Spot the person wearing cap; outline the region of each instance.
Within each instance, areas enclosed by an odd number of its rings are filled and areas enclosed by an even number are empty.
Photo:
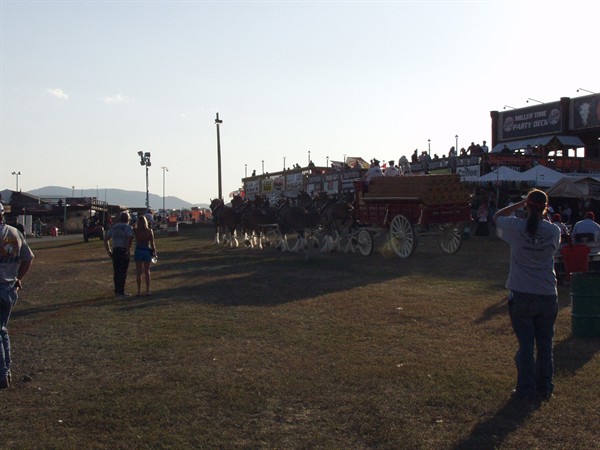
[[[593,212],[589,211],[584,214],[584,219],[577,222],[573,227],[571,235],[574,241],[578,242],[586,240],[600,241],[600,226],[595,220],[595,216]]]
[[[517,338],[519,346],[515,358],[517,373],[516,389],[512,392],[515,398],[523,400],[549,399],[553,392],[553,346],[554,328],[558,310],[557,280],[554,268],[554,256],[560,245],[560,227],[545,220],[548,198],[545,192],[533,188],[524,200],[498,210],[493,217],[499,237],[510,245],[510,268],[506,286],[510,293],[508,299],[509,314],[513,330]],[[511,214],[524,206],[527,212],[527,218],[516,217]]]
[[[557,225],[560,228],[561,232],[561,242],[568,242],[570,238],[569,236],[569,232],[567,227],[562,221],[561,215],[558,213],[554,213],[551,220],[553,224]]]
[[[0,389],[8,388],[11,382],[11,353],[10,340],[7,327],[12,309],[17,301],[19,290],[23,288],[23,280],[31,267],[34,256],[23,235],[16,228],[4,223],[4,207],[0,202]]]

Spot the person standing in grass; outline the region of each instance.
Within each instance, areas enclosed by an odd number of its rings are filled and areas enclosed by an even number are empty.
[[[22,281],[31,267],[34,256],[21,233],[15,228],[4,223],[4,207],[0,202],[0,342],[0,389],[8,388],[11,381],[11,355],[10,340],[7,327],[11,312],[18,298],[17,291],[23,288]]]
[[[144,216],[140,216],[136,224],[134,231],[136,244],[135,248],[134,257],[136,265],[137,296],[141,295],[141,282],[142,274],[144,275],[146,291],[146,295],[151,295],[150,288],[150,267],[152,259],[156,254],[156,250],[153,230],[149,228],[147,218]]]
[[[130,249],[133,239],[133,228],[129,225],[130,217],[129,212],[122,212],[119,217],[119,222],[113,225],[106,233],[104,239],[105,248],[108,254],[112,258],[113,264],[113,271],[114,291],[116,296],[127,296],[125,289],[126,280],[130,259]],[[111,250],[109,242],[112,238],[113,249]]]
[[[516,398],[532,400],[538,396],[543,399],[548,399],[553,393],[553,346],[554,328],[558,310],[557,282],[554,267],[554,255],[560,244],[560,227],[545,220],[548,203],[547,195],[542,190],[532,189],[524,200],[508,206],[496,212],[493,219],[497,227],[499,237],[510,245],[510,266],[508,280],[506,286],[510,291],[508,304],[511,323],[519,344],[515,359],[517,371],[517,385],[513,393]],[[524,206],[527,212],[527,218],[514,217],[513,213]],[[533,355],[537,344],[537,355]]]

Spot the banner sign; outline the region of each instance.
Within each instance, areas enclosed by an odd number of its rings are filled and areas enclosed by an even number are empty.
[[[600,94],[595,94],[582,97],[571,99],[570,104],[570,130],[576,130],[599,127],[600,127]]]
[[[261,192],[266,193],[271,193],[273,190],[273,180],[271,179],[265,179],[261,180]]]
[[[551,102],[530,107],[506,111],[500,113],[500,121],[498,129],[499,135],[497,140],[501,141],[553,133],[557,134],[562,132],[562,116],[560,102]]]
[[[321,192],[323,188],[324,176],[320,174],[316,174],[314,175],[309,175],[307,179],[307,183],[305,191],[312,196],[313,192]]]
[[[324,192],[331,195],[340,193],[339,187],[340,183],[339,182],[339,177],[338,173],[331,174],[325,175],[325,179],[323,188]]]
[[[259,181],[258,180],[254,180],[252,181],[246,181],[244,184],[244,189],[246,193],[246,195],[255,195],[259,193],[260,191]]]
[[[354,192],[355,190],[354,181],[361,180],[361,174],[359,170],[353,170],[351,171],[347,171],[341,172],[341,190],[344,192]]]
[[[471,166],[461,166],[457,167],[456,173],[461,176],[461,181],[477,181],[480,177],[481,169],[481,165],[475,165]]]
[[[279,192],[281,192],[285,190],[285,179],[283,176],[279,176],[273,179],[272,178],[273,184],[273,190]]]
[[[303,189],[303,177],[302,173],[294,173],[296,174],[292,174],[286,175],[285,183],[287,191],[288,190],[296,190],[298,191]]]

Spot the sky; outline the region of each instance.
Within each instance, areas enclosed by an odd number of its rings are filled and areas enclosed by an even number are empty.
[[[46,186],[146,191],[146,176],[137,151],[150,152],[149,191],[154,194],[178,197],[194,204],[208,203],[218,196],[217,135],[215,119],[219,112],[223,197],[240,187],[246,174],[278,171],[297,163],[306,167],[309,156],[319,166],[351,156],[387,161],[410,155],[416,149],[442,155],[458,142],[458,148],[491,140],[491,112],[589,94],[582,90],[600,92],[600,2],[594,1],[255,1],[0,1],[0,189],[32,190]]]

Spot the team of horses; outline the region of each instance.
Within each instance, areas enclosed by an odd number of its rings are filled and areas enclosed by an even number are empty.
[[[353,223],[353,200],[343,195],[331,196],[324,192],[320,192],[313,196],[301,190],[295,198],[281,196],[273,200],[259,195],[250,200],[235,195],[229,206],[220,199],[212,199],[210,205],[216,230],[214,243],[224,243],[234,247],[240,246],[240,238],[246,246],[261,249],[268,245],[273,245],[283,251],[293,251],[306,250],[310,247],[320,247],[322,252],[331,252],[339,249],[342,235],[348,235]],[[290,246],[290,238],[296,238],[295,245]]]

